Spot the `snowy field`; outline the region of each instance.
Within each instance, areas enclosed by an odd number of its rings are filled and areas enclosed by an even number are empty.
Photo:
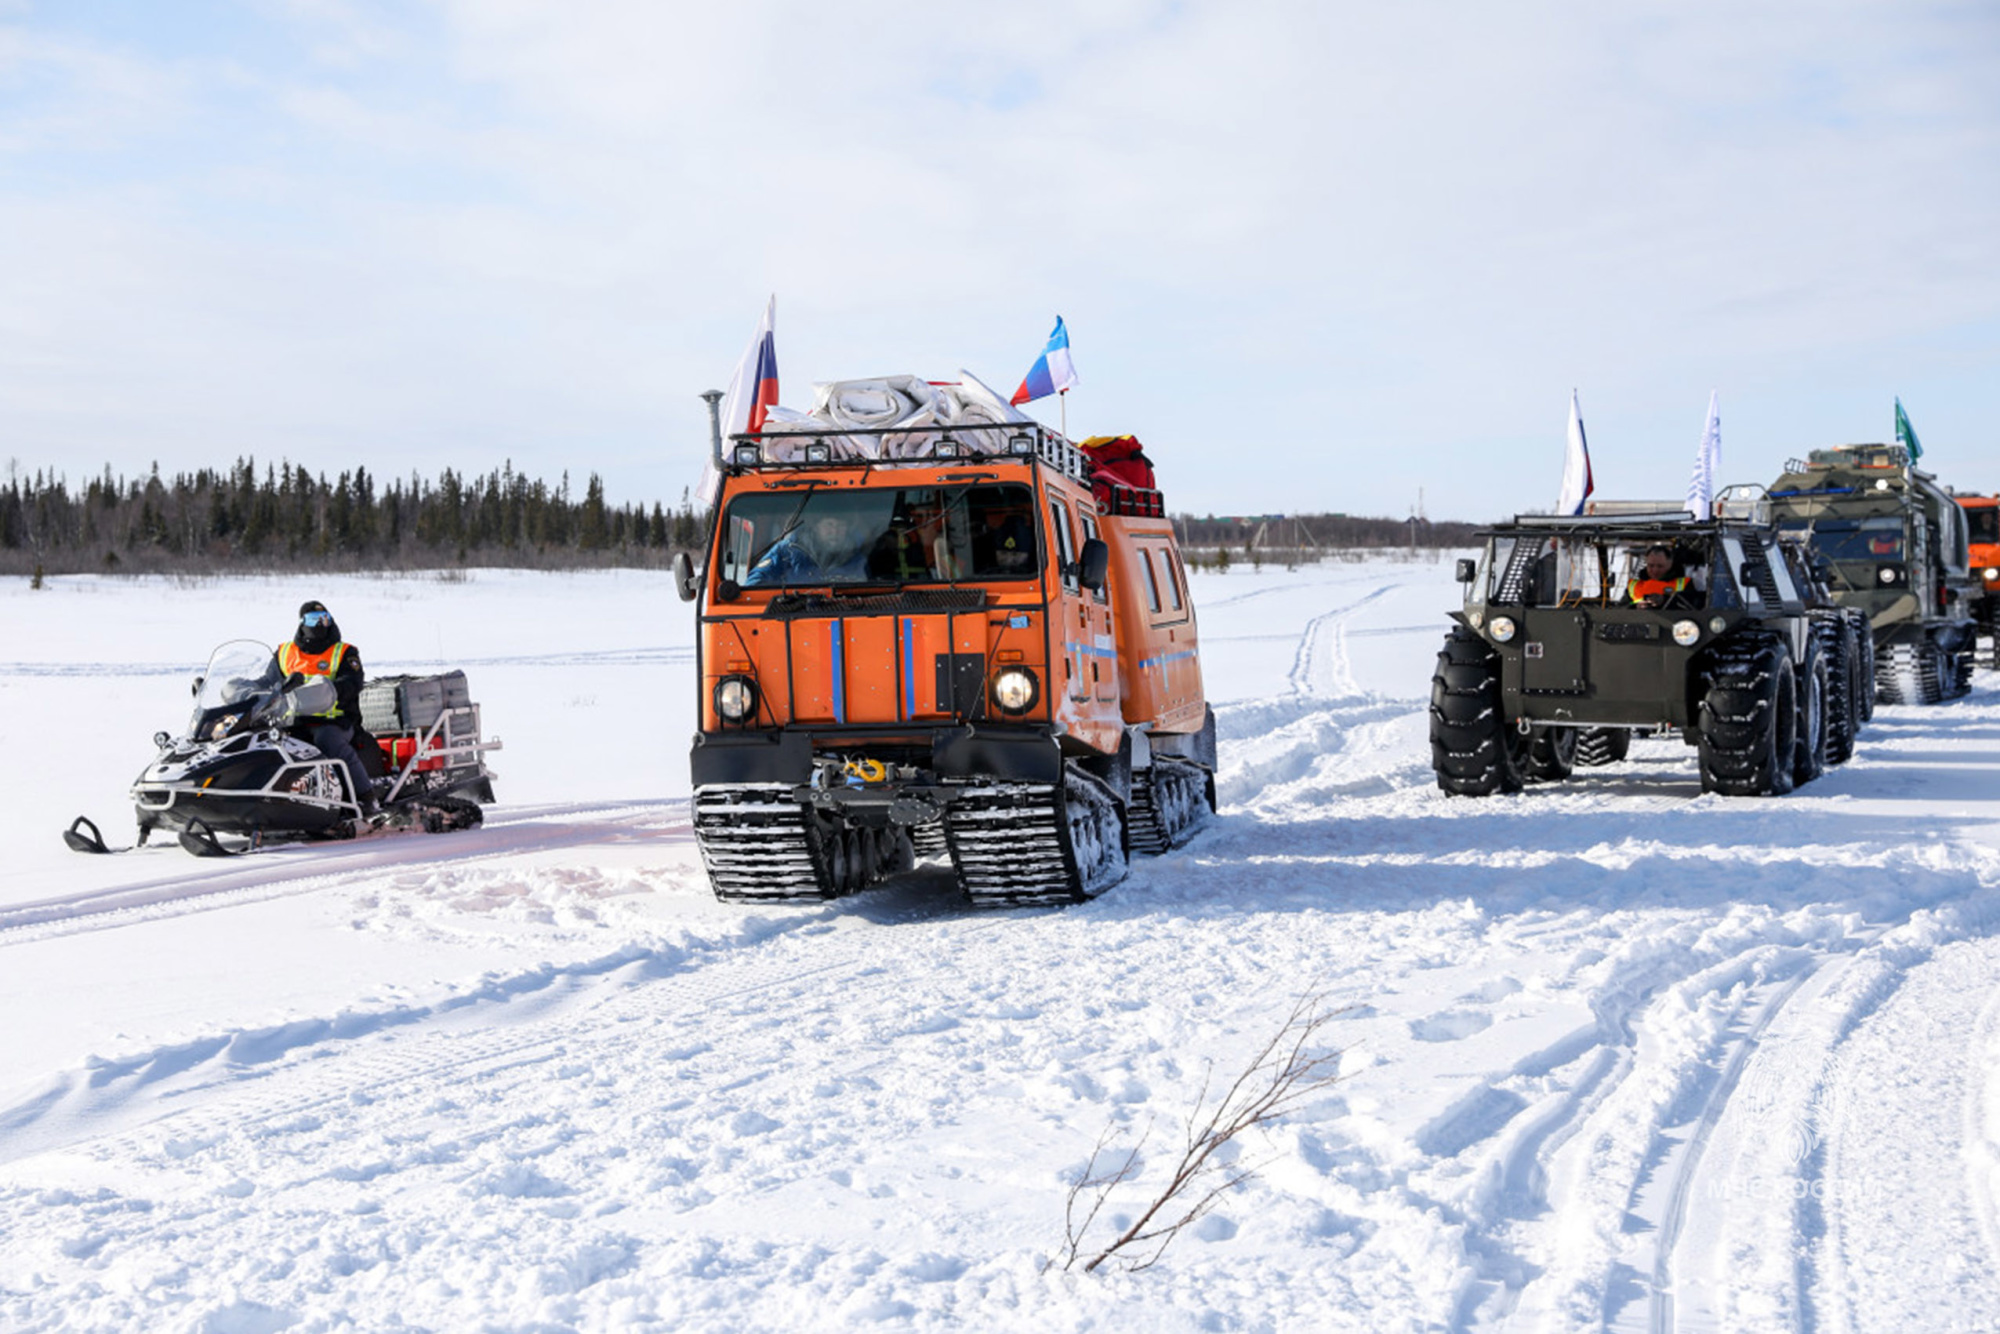
[[[1222,727],[1221,815],[1191,843],[1080,908],[968,913],[927,873],[829,907],[745,910],[711,900],[685,822],[693,626],[663,577],[633,573],[171,583],[65,579],[0,587],[0,736],[6,740],[6,858],[0,867],[0,1330],[435,1330],[1992,1330],[2000,1287],[2000,681],[1984,672],[1964,702],[1880,710],[1853,763],[1783,800],[1706,798],[1679,743],[1641,742],[1628,762],[1511,798],[1446,800],[1430,783],[1424,713],[1431,661],[1457,590],[1445,558],[1198,577],[1205,664]],[[198,862],[170,846],[102,860],[67,853],[57,832],[79,812],[130,842],[126,785],[187,708],[187,678],[219,639],[283,635],[303,598],[325,599],[375,672],[464,665],[494,735],[500,800],[483,829]],[[1210,1071],[1231,1076],[1307,993],[1336,1006],[1342,1082],[1238,1148],[1259,1173],[1143,1272],[1062,1272],[1064,1195],[1102,1135],[1153,1132],[1117,1216],[1141,1206]]]

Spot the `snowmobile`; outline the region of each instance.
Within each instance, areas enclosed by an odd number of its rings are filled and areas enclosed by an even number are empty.
[[[482,823],[479,800],[492,801],[491,775],[482,757],[502,743],[480,738],[478,706],[438,707],[430,718],[404,718],[365,699],[364,723],[373,711],[394,725],[377,733],[357,729],[354,746],[373,779],[393,778],[372,812],[365,810],[345,764],[287,731],[295,720],[321,714],[336,703],[331,681],[283,675],[270,648],[256,641],[236,640],[218,646],[193,686],[194,706],[185,735],[155,734],[156,755],[131,788],[141,847],[156,828],[172,831],[183,849],[200,856],[222,856],[258,848],[271,841],[348,839],[370,830],[449,831]],[[108,847],[95,823],[80,815],[63,835],[74,851],[97,854],[128,850]],[[402,692],[409,677],[369,683],[367,693]],[[247,847],[223,843],[224,836],[247,840]]]

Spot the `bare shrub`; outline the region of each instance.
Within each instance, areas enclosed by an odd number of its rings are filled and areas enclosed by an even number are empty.
[[[1339,1050],[1315,1054],[1309,1050],[1322,1029],[1339,1011],[1326,1010],[1322,996],[1309,995],[1296,1002],[1286,1021],[1211,1106],[1209,1077],[1205,1077],[1188,1119],[1185,1139],[1177,1161],[1133,1222],[1106,1244],[1087,1240],[1108,1202],[1138,1175],[1151,1124],[1114,1168],[1098,1166],[1117,1131],[1108,1125],[1094,1148],[1088,1165],[1068,1194],[1065,1207],[1065,1246],[1060,1258],[1065,1272],[1079,1265],[1088,1274],[1113,1261],[1133,1273],[1154,1265],[1177,1235],[1206,1215],[1226,1193],[1250,1179],[1265,1163],[1224,1163],[1216,1154],[1247,1130],[1276,1121],[1338,1080]]]

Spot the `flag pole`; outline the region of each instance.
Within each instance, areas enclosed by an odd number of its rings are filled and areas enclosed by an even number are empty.
[[[1066,397],[1068,390],[1065,388],[1059,391],[1059,402],[1061,427],[1060,432],[1064,439],[1067,440],[1066,415]]]

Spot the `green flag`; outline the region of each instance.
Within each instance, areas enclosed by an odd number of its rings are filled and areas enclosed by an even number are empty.
[[[1906,446],[1912,463],[1921,458],[1922,450],[1919,440],[1910,423],[1898,396],[1895,402],[1895,431],[1897,443]]]

